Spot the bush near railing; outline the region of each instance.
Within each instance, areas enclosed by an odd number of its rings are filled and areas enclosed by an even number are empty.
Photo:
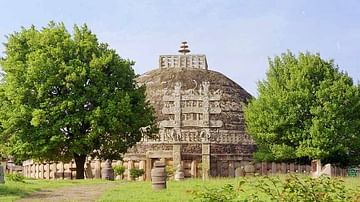
[[[332,178],[325,176],[321,176],[318,178],[312,178],[308,176],[290,175],[283,180],[278,177],[261,176],[257,177],[255,181],[247,181],[245,178],[239,181],[238,185],[227,184],[218,188],[206,188],[203,190],[192,191],[195,201],[208,202],[257,202],[264,201],[258,196],[261,194],[266,196],[268,200],[276,202],[292,202],[296,201],[311,202],[333,202],[337,201],[342,202],[356,202],[360,201],[360,194],[359,190],[353,190],[346,187],[343,181],[337,178]],[[249,196],[245,196],[244,185],[251,188],[254,192]]]
[[[11,174],[7,174],[5,175],[6,179],[6,180],[11,181],[18,182],[22,182],[24,183],[25,178],[22,174],[16,173],[9,173]]]
[[[144,174],[144,170],[143,169],[133,168],[131,169],[130,170],[130,175],[133,180],[143,175]]]
[[[115,175],[123,175],[125,171],[126,170],[124,166],[120,165],[115,165],[117,166],[113,166],[114,171]]]

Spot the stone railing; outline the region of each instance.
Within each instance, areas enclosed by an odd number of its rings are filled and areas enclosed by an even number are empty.
[[[26,177],[40,179],[74,179],[76,176],[76,165],[74,160],[66,163],[62,162],[45,162],[41,163],[39,162],[35,162],[32,160],[28,160],[23,162],[23,175]],[[105,165],[105,161],[97,160],[88,161],[85,165],[85,178],[94,178],[101,179],[101,171]],[[117,165],[121,165],[122,161],[113,161],[112,164],[113,166]]]
[[[252,165],[253,172],[249,175],[275,175],[292,173],[297,174],[312,175],[312,169],[310,165],[303,165],[291,163],[260,162],[255,163],[251,163],[248,161],[243,161],[236,160],[232,161],[219,161],[211,163],[210,173],[211,177],[238,177],[242,175],[248,165]],[[24,176],[39,179],[74,179],[76,175],[75,167],[76,169],[75,162],[64,163],[60,162],[56,163],[36,163],[30,160],[24,162],[23,171]],[[123,178],[128,180],[132,180],[129,174],[131,168],[137,168],[144,169],[145,173],[151,168],[146,160],[132,160],[128,159],[123,162],[119,161],[113,161],[111,166],[122,165],[126,168]],[[202,162],[198,160],[181,160],[181,162],[184,172],[186,178],[196,178],[202,176]],[[91,174],[87,173],[86,174],[87,168],[85,170],[85,174],[87,178],[101,178],[101,172],[104,167],[105,161],[95,160],[90,162]],[[327,175],[336,176],[348,176],[348,170],[344,168],[340,168],[335,166],[331,166],[331,172]],[[141,176],[138,180],[150,179],[150,176],[145,175]],[[167,166],[173,166],[173,161],[167,161]]]
[[[208,67],[206,57],[205,55],[161,55],[159,59],[159,64],[160,68],[191,68],[206,69],[207,71]]]

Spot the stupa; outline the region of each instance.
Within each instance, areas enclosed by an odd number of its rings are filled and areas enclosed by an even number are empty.
[[[200,177],[207,178],[211,176],[234,176],[236,168],[244,165],[252,159],[252,154],[256,148],[255,142],[246,134],[243,109],[252,96],[236,83],[219,72],[209,70],[206,55],[191,54],[187,42],[182,42],[178,55],[159,55],[159,67],[138,77],[137,81],[139,85],[146,85],[146,95],[155,110],[159,127],[159,132],[155,138],[151,139],[145,138],[125,154],[124,163],[128,169],[139,167],[145,169],[146,179],[150,179],[150,172],[154,162],[158,160],[164,160],[169,167],[177,168],[180,164],[184,169],[185,177]]]

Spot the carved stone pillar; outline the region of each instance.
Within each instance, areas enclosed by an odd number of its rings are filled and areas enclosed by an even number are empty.
[[[210,143],[208,142],[206,142],[202,144],[202,176],[203,180],[207,179],[209,178],[210,168]]]
[[[173,164],[174,168],[178,168],[176,167],[181,164],[181,144],[177,143],[176,143],[174,144],[173,145]]]
[[[130,175],[130,170],[134,167],[134,163],[133,160],[129,160],[127,164],[128,165],[127,172],[127,180],[131,181],[132,179]]]
[[[179,82],[177,83],[176,84],[174,94],[174,102],[175,112],[174,116],[175,124],[175,128],[174,128],[177,133],[180,132],[181,124],[181,83]]]
[[[235,177],[235,168],[234,161],[228,161],[228,173],[229,177]]]
[[[39,179],[39,164],[38,163],[34,164],[36,165],[35,168],[35,178],[38,179]]]
[[[197,176],[197,161],[195,160],[193,160],[191,164],[191,177],[196,178]]]
[[[271,167],[271,172],[274,176],[277,172],[277,164],[274,162],[272,162]]]
[[[141,160],[139,164],[139,169],[143,169],[145,172],[146,174],[146,164],[145,160]],[[146,177],[147,176],[143,175],[139,177],[139,181],[144,181]]]
[[[52,165],[52,176],[51,174],[52,179],[54,179],[55,181],[56,177],[57,168],[57,164],[55,161]]]
[[[149,181],[151,180],[151,176],[152,162],[150,157],[149,159],[149,155],[147,151],[146,156],[146,171],[145,169],[146,180]]]
[[[31,178],[35,178],[35,174],[36,170],[36,168],[35,170],[36,166],[37,165],[33,164],[31,166]]]
[[[92,162],[88,161],[84,164],[86,165],[85,168],[85,177],[88,179],[92,179],[93,177],[92,169],[91,167],[91,163]]]
[[[4,176],[5,171],[3,170],[5,170],[3,166],[0,164],[0,184],[4,184],[5,183]]]
[[[99,159],[96,159],[95,162],[95,177],[96,179],[100,179],[101,177],[101,163]]]
[[[24,166],[23,164],[23,176],[27,177],[27,166]],[[3,166],[1,164],[0,162],[0,166]]]
[[[50,177],[50,171],[51,173],[50,168],[51,164],[49,163],[47,163],[46,166],[46,174],[47,172],[46,179],[48,179],[49,181]]]
[[[205,127],[209,127],[210,123],[210,111],[209,94],[209,89],[210,83],[208,82],[204,82],[202,83],[203,89],[203,121],[203,126]]]

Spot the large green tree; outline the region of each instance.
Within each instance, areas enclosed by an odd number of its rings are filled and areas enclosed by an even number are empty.
[[[321,159],[326,162],[330,162],[346,164],[359,162],[360,142],[360,100],[359,89],[353,83],[352,79],[345,73],[339,70],[332,60],[328,61],[321,59],[319,54],[301,53],[297,56],[288,52],[269,60],[269,68],[266,79],[258,83],[258,97],[252,100],[245,110],[246,123],[248,132],[257,142],[259,149],[255,156],[262,160]]]
[[[4,77],[0,87],[1,110],[0,115],[0,127],[2,144],[6,146],[6,152],[20,159],[33,158],[40,160],[64,160],[75,159],[77,170],[76,178],[84,178],[84,163],[87,155],[95,156],[105,159],[111,159],[120,158],[123,153],[141,139],[142,135],[138,128],[149,126],[151,132],[156,129],[153,111],[146,99],[144,87],[137,87],[131,61],[122,59],[114,50],[109,48],[107,44],[99,42],[97,38],[86,26],[74,26],[73,34],[69,33],[63,24],[50,22],[48,26],[39,30],[34,27],[20,29],[22,30],[9,35],[5,47],[5,54],[0,63],[4,71]]]

